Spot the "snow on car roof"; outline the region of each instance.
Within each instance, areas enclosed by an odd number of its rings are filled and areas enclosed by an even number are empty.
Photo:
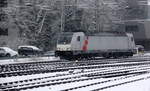
[[[20,46],[17,48],[26,47],[31,48],[35,50],[40,50],[40,49],[34,46],[26,45],[22,46]]]
[[[11,50],[12,52],[12,49],[8,47],[0,47],[1,48],[5,50],[10,51]]]
[[[8,47],[0,47],[2,49],[3,49],[8,52],[17,54],[18,52]]]

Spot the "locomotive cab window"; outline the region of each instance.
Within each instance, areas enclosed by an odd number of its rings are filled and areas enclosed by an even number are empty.
[[[80,41],[80,36],[78,36],[77,39],[77,41]]]
[[[70,44],[72,39],[72,34],[64,34],[60,36],[58,40],[58,44]]]
[[[0,53],[1,53],[5,52],[3,48],[2,50],[0,47]]]
[[[134,39],[135,38],[131,37],[131,41],[134,41]]]

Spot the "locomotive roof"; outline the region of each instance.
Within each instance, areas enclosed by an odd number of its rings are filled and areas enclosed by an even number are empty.
[[[126,36],[128,35],[124,32],[110,31],[104,31],[106,32],[93,33],[87,33],[81,32],[83,33],[87,36]],[[60,34],[65,35],[73,35],[75,33],[79,33],[77,32],[63,32]]]
[[[63,32],[60,34],[69,35],[73,35],[74,32]]]
[[[88,36],[127,36],[125,32],[101,32],[97,33],[91,34],[85,34]]]

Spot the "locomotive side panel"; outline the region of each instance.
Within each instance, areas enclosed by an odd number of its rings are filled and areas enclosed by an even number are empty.
[[[117,37],[113,36],[109,37],[110,36],[89,36],[88,43],[89,41],[88,46],[88,50],[99,50],[104,51],[113,50],[111,51],[116,50],[128,50],[129,49],[128,38],[126,37]]]

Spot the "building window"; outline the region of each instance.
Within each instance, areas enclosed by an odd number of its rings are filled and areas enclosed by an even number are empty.
[[[127,25],[125,28],[126,32],[134,32],[139,31],[139,29],[137,25]]]
[[[0,28],[0,36],[3,35],[4,36],[8,36],[8,28]]]
[[[0,7],[7,7],[7,0],[0,0]]]
[[[5,14],[0,14],[0,21],[6,21],[7,19],[7,15]]]

